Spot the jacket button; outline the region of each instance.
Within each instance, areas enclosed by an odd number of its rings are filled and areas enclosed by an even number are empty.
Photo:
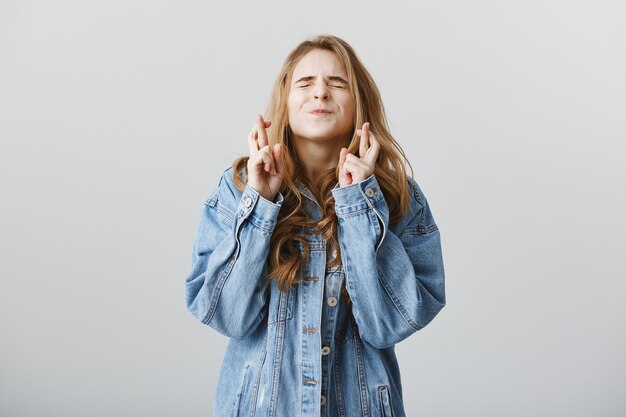
[[[321,405],[325,405],[326,403],[326,398],[323,394],[320,398],[320,403]]]
[[[333,249],[331,255],[333,259],[336,259],[337,255],[337,250],[335,249]]]
[[[368,188],[365,190],[365,194],[369,197],[371,197],[376,193],[376,189],[374,188]]]
[[[332,297],[328,297],[327,302],[328,305],[332,307],[336,306],[338,301],[336,297],[330,296]]]
[[[328,346],[324,346],[321,350],[322,355],[328,355],[330,352],[330,348]]]
[[[250,207],[251,203],[252,205],[252,200],[249,196],[245,196],[243,200],[245,207]]]
[[[304,381],[305,384],[314,385],[318,383],[314,380],[307,380],[309,379],[305,380]]]

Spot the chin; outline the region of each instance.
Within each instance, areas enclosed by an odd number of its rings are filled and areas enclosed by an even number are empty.
[[[335,138],[341,136],[347,136],[347,133],[343,132],[339,129],[318,128],[320,129],[312,128],[299,130],[298,132],[294,132],[296,136],[307,139],[314,140],[325,140]]]
[[[335,138],[340,135],[335,132],[308,132],[299,136],[304,139],[320,141],[327,140]]]

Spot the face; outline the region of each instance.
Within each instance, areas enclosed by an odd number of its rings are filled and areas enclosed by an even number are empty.
[[[319,141],[339,140],[344,139],[354,131],[354,125],[355,103],[349,88],[347,73],[344,66],[333,51],[314,49],[304,56],[295,67],[292,76],[287,106],[289,123],[296,140],[305,139]]]

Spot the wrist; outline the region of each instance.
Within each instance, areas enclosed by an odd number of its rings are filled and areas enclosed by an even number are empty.
[[[265,192],[259,191],[259,189],[265,188],[263,187],[259,187],[248,182],[248,186],[261,197],[270,202],[274,202],[277,193]]]

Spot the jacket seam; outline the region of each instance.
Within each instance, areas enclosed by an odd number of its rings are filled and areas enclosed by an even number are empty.
[[[367,385],[366,381],[365,368],[362,355],[360,341],[360,337],[354,342],[354,347],[356,356],[358,380],[362,412],[363,417],[370,417],[369,405],[369,401],[367,391]],[[357,329],[352,328],[354,333],[358,333]],[[356,327],[356,323],[353,322],[352,325]]]
[[[205,200],[204,204],[209,207],[210,207],[216,210],[221,214],[225,216],[230,222],[234,222],[234,215],[222,204],[220,202],[216,194],[213,194]]]
[[[400,302],[399,298],[395,294],[391,288],[391,287],[380,271],[377,265],[377,272],[378,278],[382,285],[385,290],[396,307],[396,308],[403,318],[412,329],[416,331],[420,329],[419,325],[412,321],[403,305]]]
[[[346,218],[354,216],[364,212],[366,212],[372,209],[373,208],[369,205],[368,205],[364,207],[356,210],[356,211],[345,212],[345,213],[341,211],[335,213],[339,217],[341,217]]]
[[[254,384],[250,408],[250,416],[254,416],[256,413],[256,409],[258,397],[258,390],[260,383],[262,373],[262,369],[264,364],[267,353],[267,334],[265,334],[263,344],[264,346],[261,354],[257,361],[256,366],[256,373]]]
[[[215,289],[213,292],[213,296],[211,299],[211,303],[205,317],[202,321],[203,323],[208,325],[212,319],[215,313],[218,301],[225,282],[227,278],[231,271],[235,261],[234,257],[232,257],[224,270],[221,274]]]

